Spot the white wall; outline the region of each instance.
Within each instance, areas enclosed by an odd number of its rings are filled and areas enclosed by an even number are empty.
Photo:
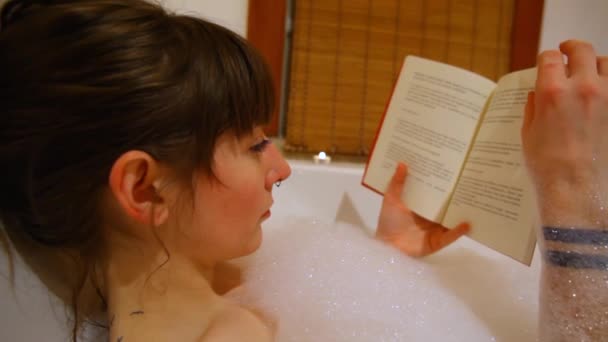
[[[540,50],[553,49],[557,48],[561,41],[573,38],[586,40],[592,43],[599,54],[608,55],[608,1],[604,0],[545,0],[545,7],[541,31]]]
[[[247,28],[247,24],[248,6],[249,0],[162,0],[161,2],[165,7],[177,12],[186,14],[195,15],[208,19],[224,26],[238,33],[242,36],[246,36]]]

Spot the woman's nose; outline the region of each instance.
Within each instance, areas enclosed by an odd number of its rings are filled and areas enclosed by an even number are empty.
[[[278,159],[279,159],[278,163],[277,172],[279,174],[280,178],[281,181],[286,180],[291,174],[291,168],[290,166],[280,152],[278,154]]]
[[[267,188],[271,188],[275,183],[280,182],[285,180],[289,177],[291,173],[291,169],[289,165],[278,149],[273,145],[271,145],[269,150],[270,168],[267,179]]]

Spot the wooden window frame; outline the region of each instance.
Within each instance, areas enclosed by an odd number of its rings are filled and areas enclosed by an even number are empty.
[[[261,53],[266,59],[271,71],[276,92],[275,108],[271,122],[265,131],[269,136],[277,136],[279,132],[279,114],[281,94],[281,81],[283,76],[284,54],[286,27],[285,28],[287,5],[287,0],[249,0],[247,32],[247,38]],[[525,69],[535,65],[538,52],[543,11],[544,0],[516,0],[513,23],[510,71]]]

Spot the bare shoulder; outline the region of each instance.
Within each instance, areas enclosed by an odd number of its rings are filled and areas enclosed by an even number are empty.
[[[272,333],[270,329],[253,313],[241,307],[231,305],[220,312],[211,322],[207,330],[199,340],[199,342],[238,342],[242,341],[261,342],[269,342],[273,340]]]

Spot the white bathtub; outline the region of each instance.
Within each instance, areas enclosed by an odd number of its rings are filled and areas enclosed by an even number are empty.
[[[0,341],[13,342],[39,341],[60,342],[69,341],[70,331],[66,321],[65,309],[55,297],[48,292],[44,286],[38,279],[13,252],[15,265],[15,287],[13,291],[8,278],[8,262],[4,253],[0,252]]]
[[[328,165],[314,164],[311,161],[289,161],[292,168],[292,176],[282,183],[281,187],[273,191],[275,203],[272,209],[272,219],[281,219],[287,216],[296,215],[307,216],[333,220],[339,214],[344,214],[345,218],[352,218],[347,206],[341,206],[349,201],[362,219],[362,223],[370,232],[374,231],[381,204],[381,196],[360,185],[363,172],[363,165],[350,163],[336,163]],[[346,195],[349,200],[344,200]]]
[[[462,312],[463,308],[470,311],[492,335],[487,341],[514,341],[523,342],[536,340],[538,309],[537,299],[540,270],[540,258],[537,250],[530,267],[523,265],[468,238],[463,237],[443,250],[427,258],[428,262],[437,265],[438,278],[445,291],[459,298],[462,305],[455,313],[454,321],[458,320],[456,312]],[[316,165],[311,162],[301,161],[290,161],[293,171],[291,177],[273,192],[275,200],[271,220],[280,220],[288,216],[297,215],[349,222],[364,226],[370,233],[374,233],[381,203],[383,197],[360,185],[365,166],[358,164],[344,164]],[[477,339],[465,337],[457,341],[477,341]],[[453,336],[444,340],[454,340]]]
[[[289,179],[282,183],[281,187],[273,192],[275,203],[272,210],[273,219],[281,219],[292,214],[335,220],[357,221],[356,215],[362,220],[361,224],[371,233],[375,232],[375,227],[380,209],[382,197],[361,185],[362,176],[364,171],[364,165],[352,163],[335,163],[327,165],[315,164],[311,162],[298,160],[291,160],[292,174]],[[447,249],[463,249],[470,250],[488,259],[497,260],[506,265],[519,265],[518,263],[486,247],[467,238],[462,238]],[[528,271],[538,273],[540,264],[537,252]]]
[[[514,341],[525,342],[515,332],[522,329],[536,331],[536,315],[519,315],[522,305],[536,307],[536,302],[526,304],[509,294],[509,288],[518,287],[518,281],[497,282],[501,269],[515,269],[528,277],[538,278],[539,268],[539,257],[535,255],[532,266],[528,268],[469,239],[463,238],[439,253],[430,257],[430,261],[460,263],[470,265],[475,264],[481,269],[488,268],[475,280],[456,272],[442,274],[442,281],[445,287],[461,298],[471,311],[490,328],[498,341]],[[381,203],[381,197],[360,185],[363,169],[363,165],[351,164],[316,165],[311,162],[291,161],[293,175],[274,191],[275,204],[272,210],[272,221],[292,215],[314,217],[330,220],[336,219],[360,224],[373,233]],[[8,274],[5,257],[0,257],[0,341],[66,341],[69,335],[63,322],[64,312],[52,299],[33,275],[17,263],[16,298],[13,293],[6,278],[1,276]],[[484,283],[491,284],[492,288],[484,287]],[[471,287],[471,281],[476,281],[475,286]]]

